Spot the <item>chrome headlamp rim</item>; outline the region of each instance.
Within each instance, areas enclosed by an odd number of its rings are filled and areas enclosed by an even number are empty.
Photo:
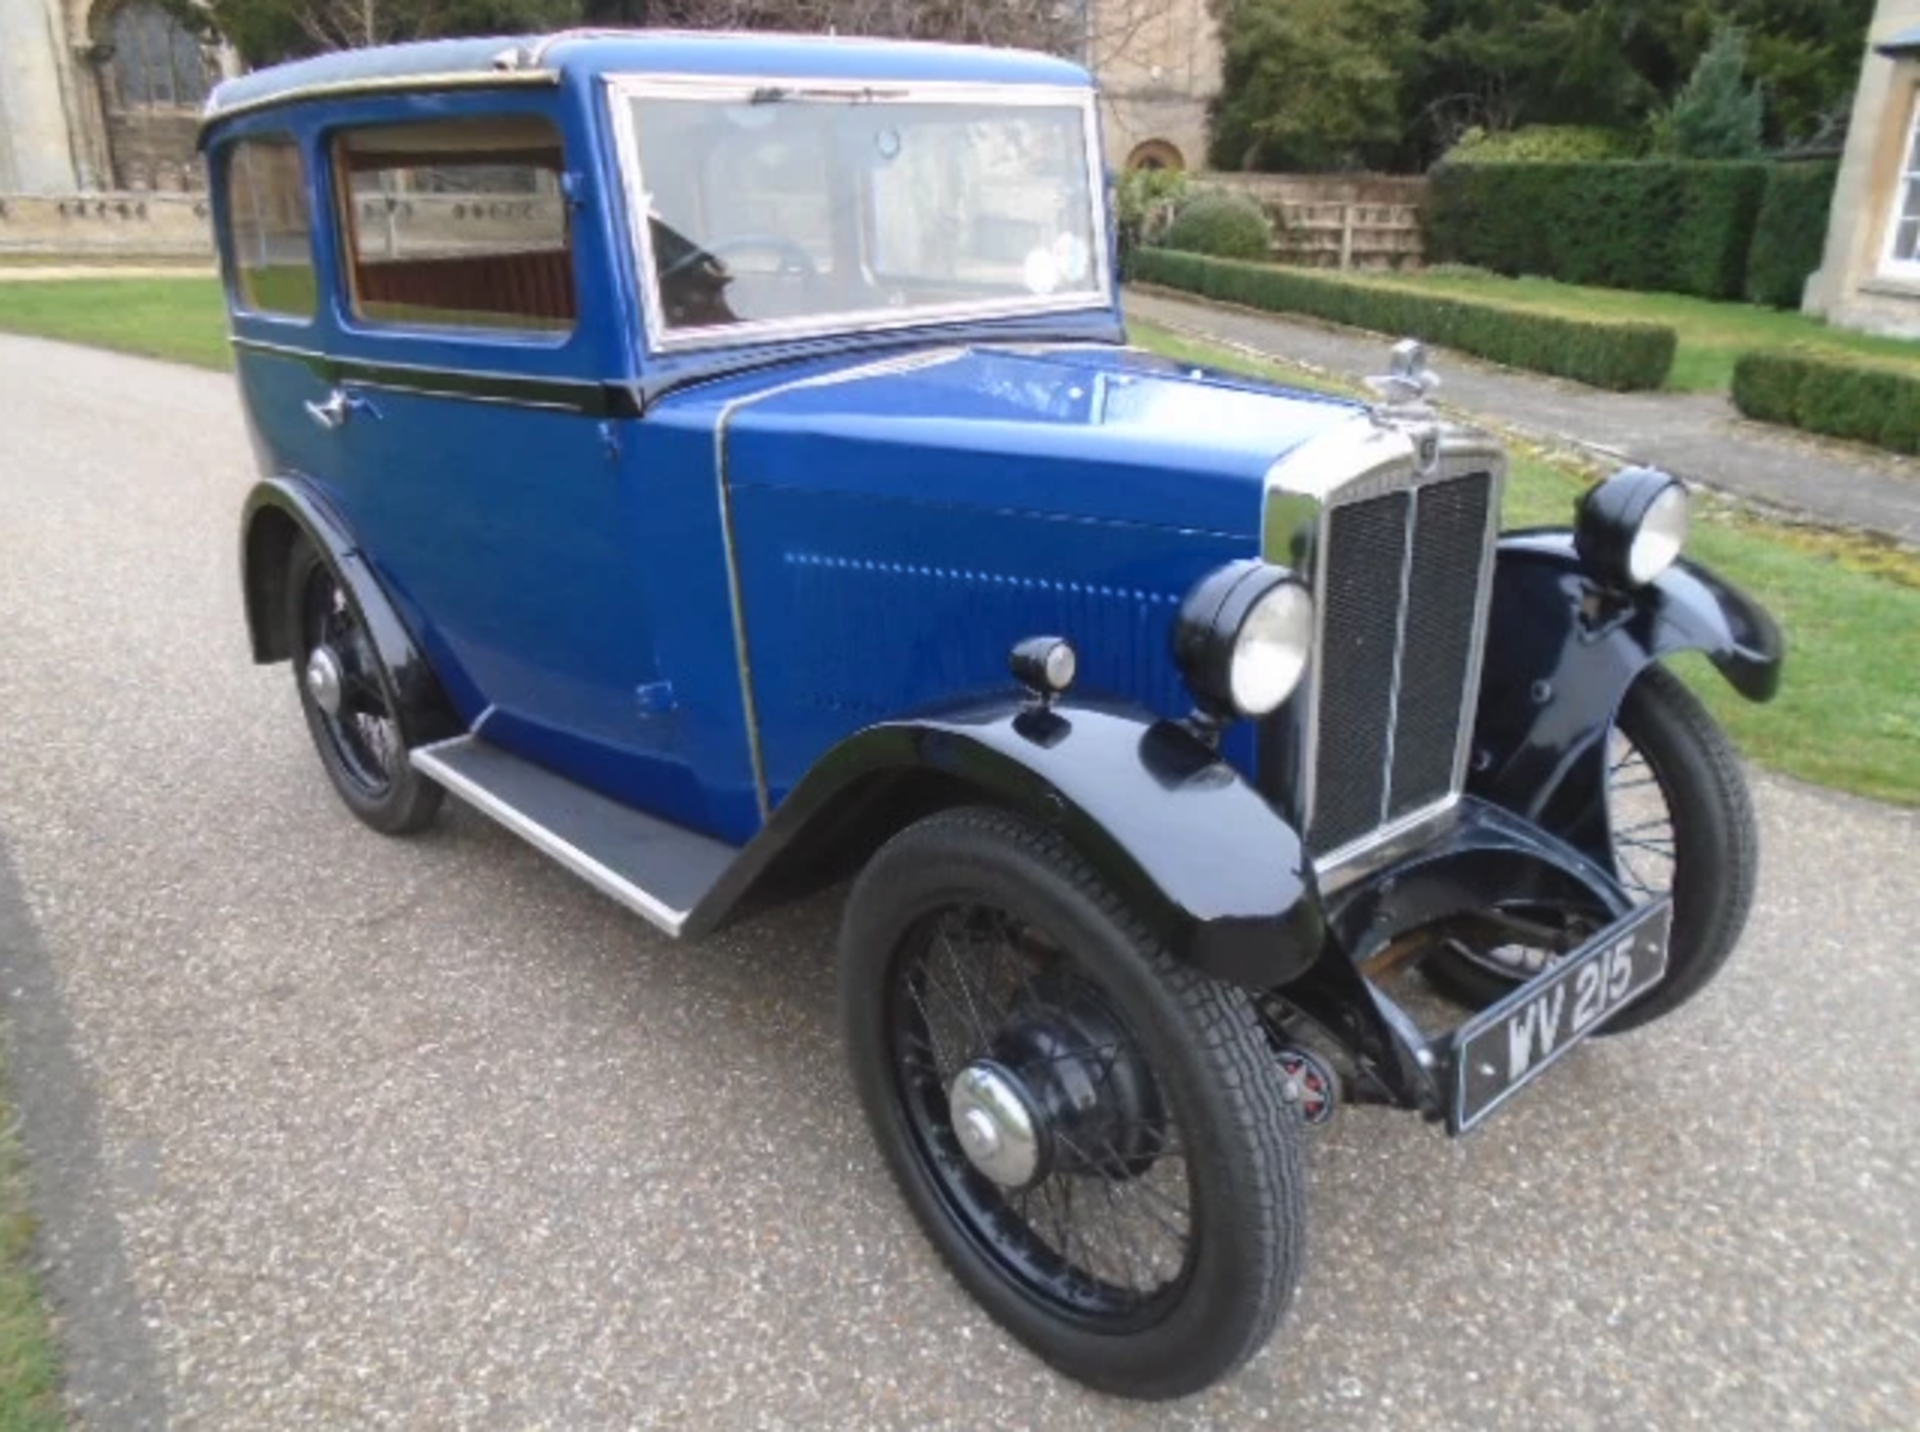
[[[1290,570],[1252,558],[1219,567],[1196,584],[1183,602],[1174,627],[1174,656],[1202,712],[1216,720],[1262,718],[1279,709],[1299,686],[1310,658],[1315,625],[1313,599],[1306,585]]]
[[[1615,586],[1642,587],[1660,579],[1676,562],[1684,548],[1690,524],[1690,498],[1684,485],[1671,475],[1652,467],[1622,468],[1589,490],[1581,499],[1576,513],[1575,548],[1583,563],[1599,578]]]

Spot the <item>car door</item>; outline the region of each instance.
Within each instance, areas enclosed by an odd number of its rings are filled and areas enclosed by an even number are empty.
[[[601,380],[599,346],[582,315],[582,276],[598,278],[578,253],[565,179],[569,162],[558,123],[535,108],[501,111],[497,102],[482,112],[448,117],[444,101],[421,116],[335,126],[321,140],[335,214],[337,344],[330,391],[309,413],[332,450],[331,487],[379,572],[415,621],[438,669],[491,741],[645,805],[665,734],[649,718],[647,693],[661,682],[652,617],[638,565],[636,480],[620,460],[621,386]]]

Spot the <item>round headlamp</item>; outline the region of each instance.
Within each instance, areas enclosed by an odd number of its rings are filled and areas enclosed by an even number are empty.
[[[1668,474],[1652,468],[1624,468],[1590,489],[1578,504],[1574,543],[1583,562],[1601,579],[1615,585],[1642,586],[1657,579],[1677,560],[1688,534],[1690,501],[1684,485]]]
[[[1289,571],[1252,559],[1227,564],[1199,582],[1183,602],[1174,629],[1175,657],[1202,710],[1216,719],[1263,717],[1277,709],[1298,685],[1311,651],[1314,622],[1313,597]]]

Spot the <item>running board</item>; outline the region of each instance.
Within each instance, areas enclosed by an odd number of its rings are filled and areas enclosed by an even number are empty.
[[[724,843],[622,805],[470,734],[417,749],[410,756],[413,767],[518,835],[605,894],[628,907],[670,935],[679,936],[693,910],[733,862],[738,852]]]

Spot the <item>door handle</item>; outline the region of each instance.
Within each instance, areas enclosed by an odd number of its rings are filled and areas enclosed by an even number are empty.
[[[342,427],[355,412],[363,412],[377,420],[381,416],[377,408],[363,396],[340,387],[334,387],[325,401],[306,400],[304,407],[310,418],[322,428],[331,431]]]

